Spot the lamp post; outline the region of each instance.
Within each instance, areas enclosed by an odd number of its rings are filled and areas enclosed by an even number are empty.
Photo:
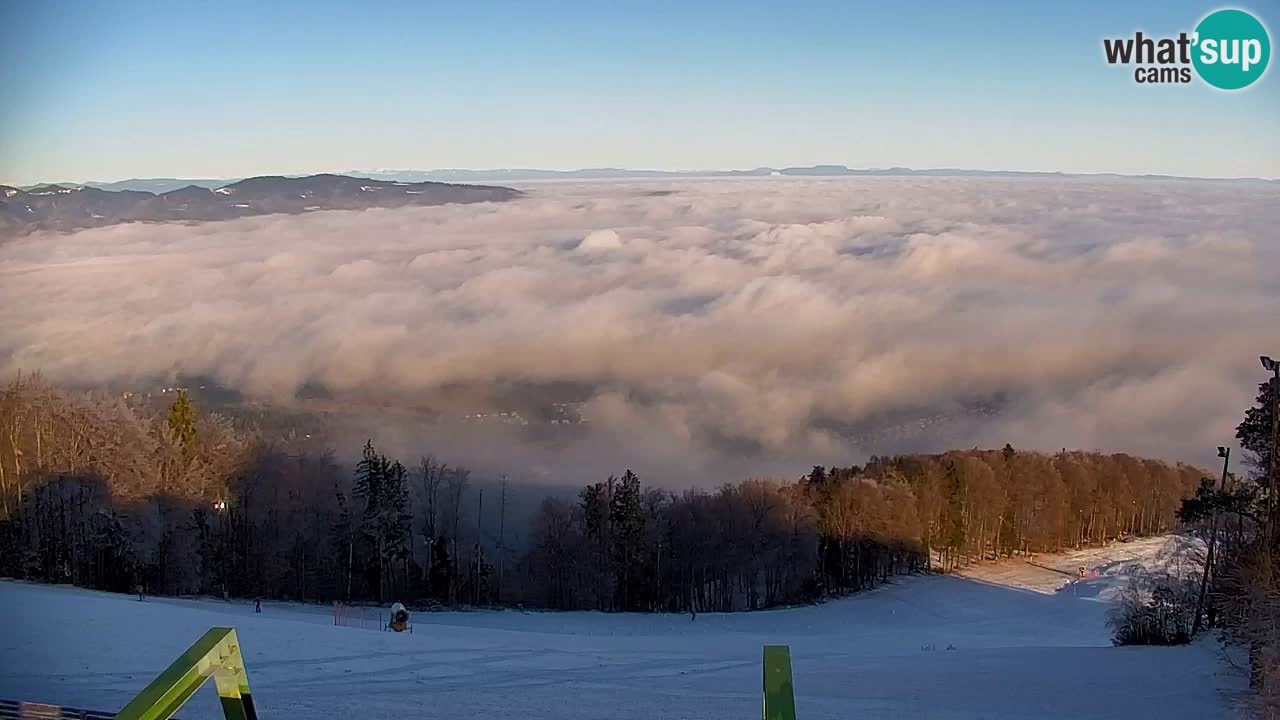
[[[222,593],[224,601],[228,599],[227,582],[228,531],[229,519],[227,513],[227,502],[220,498],[213,503],[213,508],[219,517],[221,548],[220,556]]]
[[[1200,630],[1207,588],[1207,584],[1214,559],[1217,535],[1217,523],[1218,515],[1216,507],[1212,510],[1210,534],[1198,597],[1191,635],[1194,637]],[[1218,456],[1224,460],[1220,491],[1225,493],[1230,455],[1230,447],[1218,446]]]

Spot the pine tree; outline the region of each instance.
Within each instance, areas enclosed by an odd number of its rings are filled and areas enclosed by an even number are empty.
[[[385,557],[378,525],[385,473],[385,459],[377,453],[369,439],[362,450],[362,459],[356,464],[353,496],[364,500],[364,507],[359,527],[359,532],[370,549],[372,556],[365,570],[370,585],[376,588],[378,600],[382,602],[385,597]]]
[[[398,563],[401,567],[402,579],[407,582],[409,573],[407,563],[409,552],[408,543],[411,537],[412,516],[409,511],[408,473],[403,465],[397,461],[387,464],[384,457],[382,494],[378,517],[378,530],[385,559],[384,566],[389,575]],[[392,589],[397,590],[393,581]]]
[[[638,585],[642,575],[639,565],[643,556],[641,545],[644,531],[644,517],[641,499],[639,478],[628,468],[615,486],[609,501],[609,523],[612,530],[612,551],[616,575],[614,579],[617,595],[617,606],[624,610],[634,610],[640,593]]]
[[[185,452],[192,452],[196,437],[196,411],[186,389],[178,389],[176,399],[169,408],[167,423],[175,439]]]
[[[1245,453],[1247,462],[1252,467],[1251,478],[1265,488],[1271,467],[1272,437],[1272,416],[1275,406],[1273,382],[1269,379],[1260,384],[1256,404],[1248,409],[1242,422],[1237,426],[1236,437]]]
[[[376,452],[371,440],[368,440],[362,450],[361,460],[357,463],[355,472],[356,476],[353,492],[355,496],[365,499],[366,505],[366,516],[376,514],[377,502],[382,490],[381,485],[384,459]]]
[[[613,581],[612,554],[612,535],[610,525],[610,499],[615,478],[610,476],[606,482],[586,486],[579,492],[579,502],[583,515],[585,535],[589,548],[590,557],[589,572],[595,576],[594,586],[596,605],[596,609],[604,610],[611,609],[612,594],[609,587]]]
[[[379,601],[385,601],[387,589],[397,590],[394,573],[398,563],[406,582],[409,574],[407,563],[412,516],[409,510],[408,472],[400,462],[391,460],[377,452],[370,439],[363,448],[361,461],[357,464],[353,494],[365,501],[360,530],[373,555],[367,569],[371,585],[376,586]]]
[[[958,565],[960,561],[958,554],[966,539],[965,496],[966,492],[965,483],[954,461],[949,461],[946,466],[945,475],[944,495],[946,499],[944,530],[943,540],[950,556],[952,565]]]

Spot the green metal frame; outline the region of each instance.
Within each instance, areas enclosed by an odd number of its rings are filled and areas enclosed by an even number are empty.
[[[796,720],[790,655],[788,646],[764,646],[763,685],[763,720]]]
[[[116,720],[169,720],[200,687],[213,677],[226,720],[257,720],[238,639],[233,628],[215,627],[210,630],[178,658],[116,715]],[[790,653],[788,645],[763,646],[763,720],[796,720]]]
[[[211,629],[176,660],[117,714],[117,720],[168,720],[208,679],[213,678],[226,720],[257,720],[237,636],[233,628],[216,627]]]

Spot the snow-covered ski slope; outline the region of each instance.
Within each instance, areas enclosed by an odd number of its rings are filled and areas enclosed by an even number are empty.
[[[1178,536],[1162,536],[1115,543],[1108,546],[1034,557],[1027,561],[1013,561],[977,565],[964,569],[961,574],[974,579],[1048,594],[1063,593],[1079,598],[1089,598],[1108,601],[1115,600],[1122,589],[1127,586],[1133,573],[1142,570],[1163,571],[1180,576],[1198,578],[1202,569],[1203,543],[1196,539]],[[1079,568],[1085,568],[1087,574],[1082,580],[1079,576]]]
[[[988,720],[1229,718],[1227,695],[1238,691],[1244,680],[1222,664],[1212,642],[1181,648],[1112,648],[1105,628],[1105,592],[1053,591],[1070,580],[1066,575],[1013,562],[971,571],[972,577],[914,577],[861,595],[817,606],[741,614],[623,615],[584,613],[460,612],[417,614],[413,635],[332,626],[330,609],[269,603],[255,616],[251,603],[133,598],[70,588],[0,582],[0,697],[116,710],[209,627],[228,624],[238,630],[260,717],[272,719],[505,719],[670,718],[744,720],[760,717],[761,646],[777,642],[792,646],[797,711],[801,719]],[[1143,541],[1087,552],[1092,567],[1159,560],[1167,543]],[[179,715],[193,720],[220,716],[213,690],[205,687]],[[1042,556],[1037,562],[1073,573],[1086,555]]]

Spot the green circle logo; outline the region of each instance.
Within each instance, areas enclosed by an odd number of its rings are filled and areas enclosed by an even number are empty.
[[[1192,62],[1200,77],[1211,86],[1224,90],[1239,90],[1252,84],[1260,78],[1266,70],[1270,56],[1270,37],[1264,25],[1250,13],[1236,9],[1222,9],[1209,14],[1196,26]]]

